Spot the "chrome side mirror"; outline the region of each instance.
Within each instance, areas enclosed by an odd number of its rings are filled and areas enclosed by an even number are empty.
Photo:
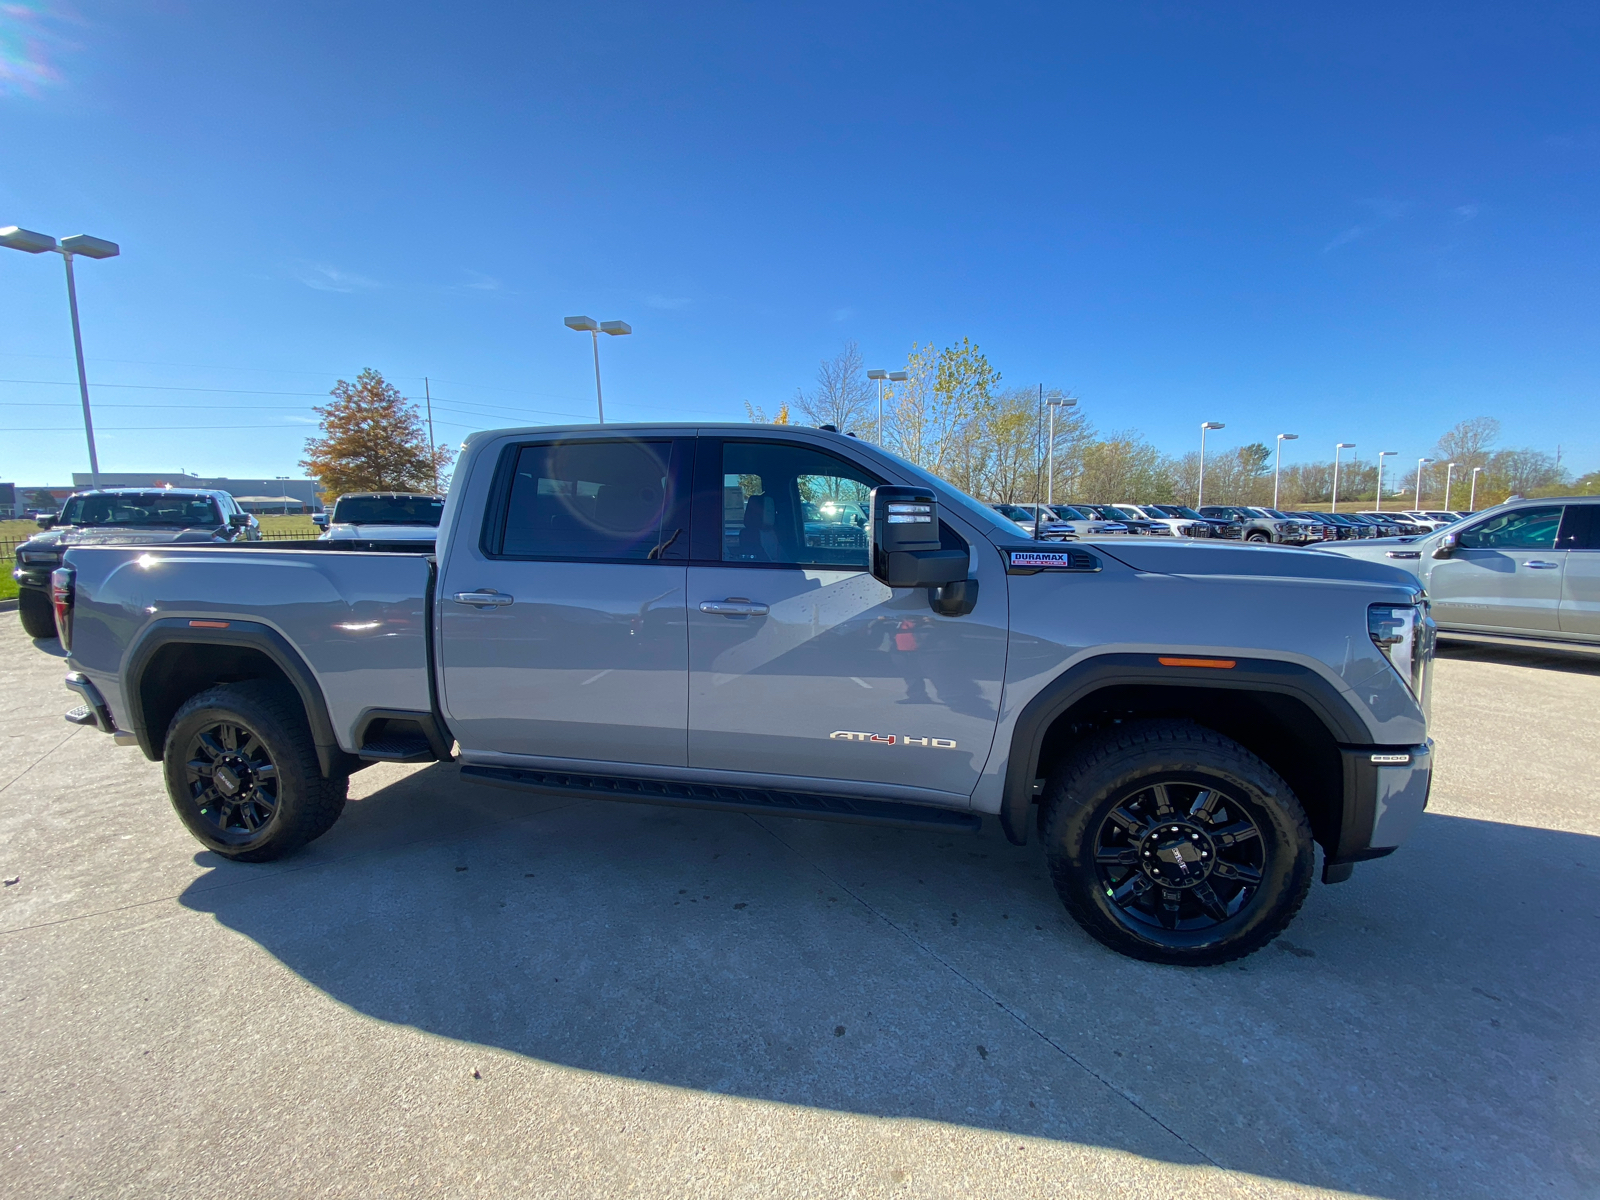
[[[1431,553],[1431,557],[1437,559],[1449,559],[1458,547],[1459,534],[1455,532],[1445,533]]]

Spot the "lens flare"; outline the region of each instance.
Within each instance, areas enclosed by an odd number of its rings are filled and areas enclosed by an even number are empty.
[[[49,26],[62,15],[46,3],[3,0],[0,4],[0,98],[37,95],[45,88],[59,84],[62,80],[60,73],[49,61],[49,48],[60,40]]]

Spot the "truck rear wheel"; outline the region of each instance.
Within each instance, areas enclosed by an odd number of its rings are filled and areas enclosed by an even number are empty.
[[[169,727],[163,758],[166,786],[177,814],[194,837],[214,852],[239,861],[262,862],[279,858],[321,836],[336,822],[345,803],[348,779],[342,775],[331,780],[322,776],[310,730],[299,703],[282,688],[260,680],[219,685],[194,696],[178,709]]]
[[[22,587],[18,589],[18,613],[23,630],[30,637],[36,639],[52,639],[58,636],[53,607],[48,594],[36,588]]]
[[[1266,763],[1232,740],[1187,721],[1154,720],[1124,723],[1095,736],[1052,774],[1046,788],[1045,844],[1052,878],[1064,906],[1086,931],[1112,949],[1146,961],[1183,965],[1215,965],[1259,950],[1285,929],[1304,902],[1313,876],[1314,850],[1308,819],[1290,788]]]

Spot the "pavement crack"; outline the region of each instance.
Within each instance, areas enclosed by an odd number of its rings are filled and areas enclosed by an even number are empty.
[[[73,726],[67,734],[32,762],[27,765],[15,776],[0,787],[0,795],[23,778],[83,730],[84,726]]]
[[[1207,1163],[1218,1170],[1227,1171],[1226,1167],[1158,1116],[1122,1087],[1084,1061],[983,984],[969,975],[932,947],[874,905],[849,885],[803,854],[774,830],[765,825],[753,814],[747,814],[753,822],[798,859],[814,870],[831,884],[847,893],[862,907],[960,980],[976,993],[989,1000],[1020,1026],[1142,1114]]]

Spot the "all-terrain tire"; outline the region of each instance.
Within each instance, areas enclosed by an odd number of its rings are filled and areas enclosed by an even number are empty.
[[[1291,788],[1264,761],[1231,739],[1186,720],[1148,720],[1125,723],[1095,734],[1053,771],[1046,785],[1044,838],[1051,877],[1066,909],[1088,933],[1117,952],[1148,961],[1181,965],[1215,965],[1244,957],[1266,945],[1286,928],[1303,904],[1312,880],[1315,854],[1309,822]]]
[[[217,685],[191,698],[180,707],[170,723],[163,754],[164,773],[170,799],[179,817],[195,838],[214,852],[238,861],[263,862],[280,858],[321,836],[336,823],[345,803],[349,776],[323,777],[314,742],[299,698],[286,688],[260,680]]]
[[[36,588],[20,587],[18,593],[18,613],[23,630],[31,639],[55,639],[58,635],[53,606],[48,593]]]
[[[1245,540],[1250,542],[1263,543],[1269,543],[1272,539],[1267,533],[1258,530],[1248,533]]]

